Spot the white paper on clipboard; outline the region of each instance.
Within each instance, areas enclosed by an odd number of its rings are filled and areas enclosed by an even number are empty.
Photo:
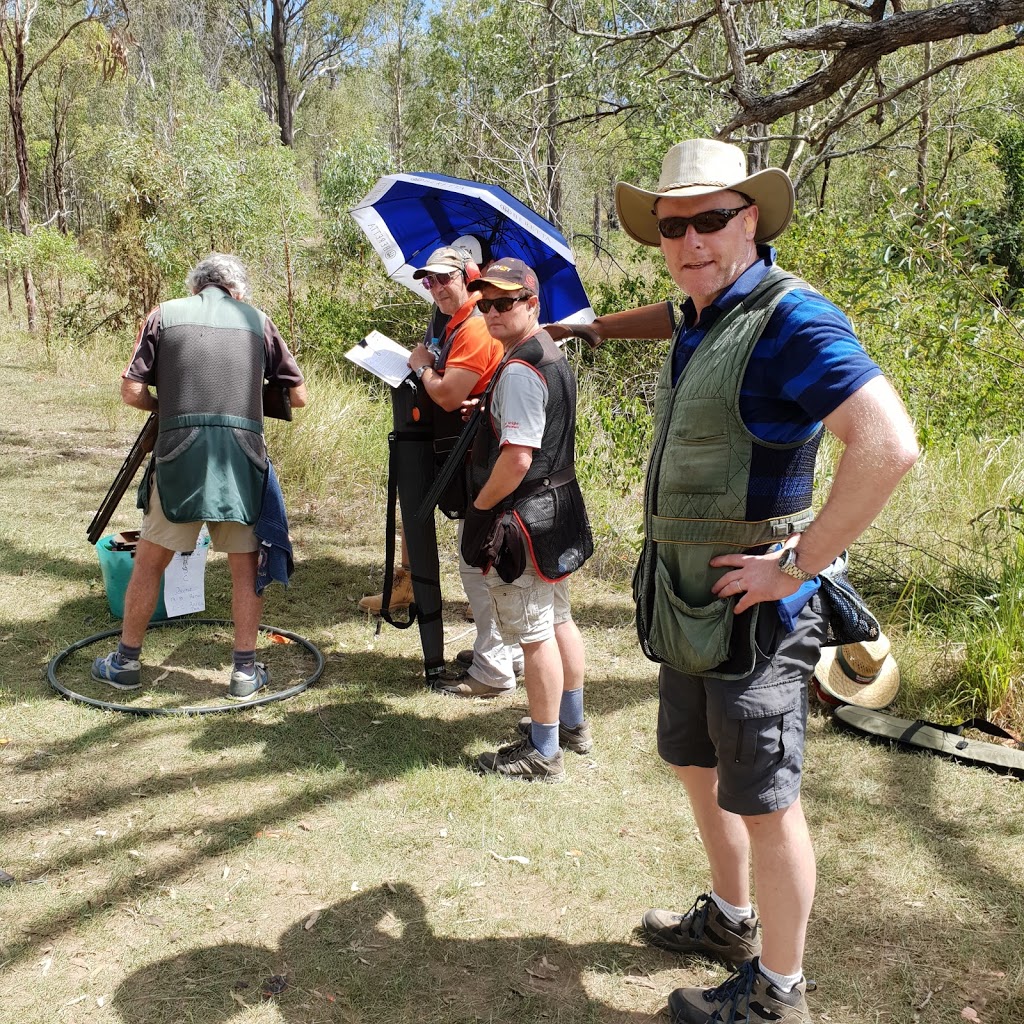
[[[407,364],[410,351],[380,332],[373,329],[362,341],[345,353],[346,358],[370,372],[396,389],[411,372]]]
[[[164,600],[168,616],[175,617],[205,610],[205,572],[209,542],[209,535],[204,525],[201,531],[194,551],[185,553],[175,553],[164,574]]]

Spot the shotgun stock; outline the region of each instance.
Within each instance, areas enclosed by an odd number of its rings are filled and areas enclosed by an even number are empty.
[[[90,524],[87,535],[89,543],[95,545],[103,534],[121,499],[133,480],[145,457],[153,450],[158,432],[158,418],[156,413],[151,413],[140,432]]]

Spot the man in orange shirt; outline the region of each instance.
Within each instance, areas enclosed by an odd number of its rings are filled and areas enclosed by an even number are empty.
[[[468,250],[449,246],[435,250],[413,276],[421,280],[440,310],[448,319],[438,338],[417,345],[407,361],[425,395],[435,404],[436,437],[457,436],[462,429],[461,406],[466,399],[482,395],[503,355],[502,345],[488,333],[485,320],[476,307],[478,296],[470,294],[467,285],[479,272]],[[459,697],[494,697],[515,689],[514,654],[522,655],[504,644],[493,619],[490,599],[480,570],[466,564],[460,555],[460,573],[478,631],[472,652],[460,652],[460,659],[470,663],[455,674],[446,674],[441,692]],[[414,600],[404,531],[402,538],[402,569],[396,572],[389,611],[405,608]],[[382,605],[382,594],[363,598],[359,603],[360,609],[379,615]],[[459,518],[459,548],[461,553],[462,522]]]

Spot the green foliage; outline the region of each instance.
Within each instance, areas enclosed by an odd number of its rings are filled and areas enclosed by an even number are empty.
[[[355,298],[328,292],[319,288],[313,288],[295,304],[295,320],[304,358],[311,358],[321,365],[341,368],[345,373],[354,372],[365,380],[365,371],[353,370],[343,357],[345,352],[372,330],[376,329],[397,340],[409,343],[421,336],[429,307],[422,302],[416,302],[406,290],[399,291],[381,275],[376,281],[371,279]]]
[[[850,318],[864,346],[881,365],[914,416],[925,446],[954,444],[959,437],[1021,429],[1023,415],[1015,394],[1024,384],[1024,352],[1014,318],[1000,300],[1005,286],[1005,270],[994,259],[991,235],[971,202],[955,210],[938,203],[923,211],[911,189],[891,192],[883,212],[870,219],[828,213],[798,218],[780,242],[782,264],[802,276],[836,302]]]
[[[215,93],[202,76],[193,42],[186,37],[171,58],[176,65],[159,92],[145,99],[144,113],[133,134],[115,133],[111,140],[110,177],[100,185],[111,212],[108,235],[116,286],[127,296],[137,291],[137,280],[149,282],[151,292],[179,291],[188,269],[210,250],[233,252],[249,264],[258,288],[284,277],[284,242],[301,236],[311,224],[311,210],[301,185],[293,153],[277,142],[275,130],[260,108],[257,94],[234,81]],[[177,110],[171,132],[165,132],[158,119],[167,103]]]
[[[1007,713],[1010,700],[1019,696],[1021,683],[1024,678],[1024,651],[1019,640],[1024,633],[1024,538],[1018,532],[999,560],[994,588],[973,595],[969,605],[965,626],[964,658],[952,699],[954,706],[970,715]]]
[[[993,236],[991,250],[995,258],[1007,271],[1008,298],[1011,303],[1024,287],[1024,121],[1012,119],[1002,126],[995,140],[997,166],[1002,173],[1005,185],[1005,194],[1002,203],[978,202],[978,220],[988,228]]]
[[[378,140],[356,137],[333,152],[323,173],[320,184],[319,203],[322,216],[323,242],[316,259],[318,271],[334,278],[347,273],[354,258],[366,260],[372,256],[372,249],[365,237],[348,212],[369,190],[378,178],[389,170],[389,152]]]

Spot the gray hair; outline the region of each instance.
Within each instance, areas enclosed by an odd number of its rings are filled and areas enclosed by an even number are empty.
[[[250,288],[247,271],[241,261],[232,255],[220,253],[212,253],[200,262],[186,276],[186,286],[190,294],[196,294],[209,285],[217,285],[225,289],[235,296],[245,300],[250,298]]]

